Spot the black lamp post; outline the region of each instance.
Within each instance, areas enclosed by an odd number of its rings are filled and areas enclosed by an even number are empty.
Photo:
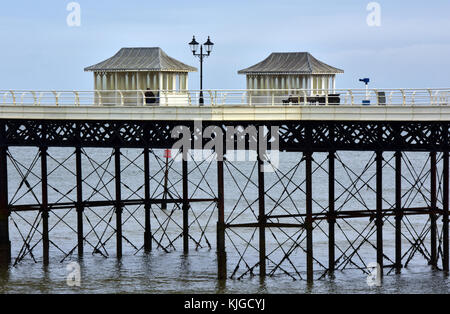
[[[194,56],[199,57],[200,61],[200,97],[199,102],[200,106],[204,106],[203,89],[203,62],[204,58],[209,57],[212,51],[214,45],[211,41],[209,36],[208,35],[208,40],[202,45],[200,45],[200,53],[197,53],[198,47],[199,47],[199,43],[195,40],[195,36],[193,36],[193,40],[189,43],[190,46]],[[207,53],[203,53],[203,46],[205,46],[206,52]]]

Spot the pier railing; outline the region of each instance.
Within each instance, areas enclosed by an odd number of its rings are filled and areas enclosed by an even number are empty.
[[[271,106],[314,105],[333,106],[337,105],[356,106],[431,106],[449,105],[450,88],[446,89],[349,89],[323,90],[203,90],[204,106],[247,106],[264,105]],[[152,91],[154,97],[145,90],[125,91],[121,90],[73,91],[50,91],[0,90],[0,104],[15,106],[199,106],[201,91]]]

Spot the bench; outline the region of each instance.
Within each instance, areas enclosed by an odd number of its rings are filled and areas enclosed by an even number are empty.
[[[306,102],[310,104],[314,104],[318,103],[321,105],[325,105],[326,103],[326,97],[324,96],[311,96],[313,97],[308,97],[306,98]],[[289,98],[285,100],[282,100],[283,104],[290,104],[288,103],[296,104],[300,104],[304,103],[304,97],[302,96],[289,96]],[[328,97],[328,104],[331,105],[339,105],[340,103],[340,94],[329,94]]]
[[[282,100],[283,104],[287,104],[292,103],[296,104],[303,103],[304,101],[304,97],[300,96],[296,97],[290,96],[288,99],[284,100]]]

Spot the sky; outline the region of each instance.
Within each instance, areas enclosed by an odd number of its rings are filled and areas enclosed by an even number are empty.
[[[359,78],[370,77],[372,88],[442,88],[450,86],[450,0],[419,1],[415,0],[380,0],[380,26],[369,26],[367,22],[369,0],[226,0],[183,0],[158,1],[150,0],[78,0],[81,10],[81,26],[69,27],[66,21],[68,15],[67,6],[72,0],[2,0],[0,4],[0,90],[18,89],[23,90],[93,90],[93,76],[82,69],[111,57],[122,47],[160,47],[169,55],[192,66],[199,67],[198,59],[193,57],[188,45],[194,34],[199,42],[204,42],[210,36],[215,45],[212,55],[204,62],[204,89],[245,89],[245,76],[238,75],[237,71],[260,62],[272,52],[309,52],[320,60],[346,71],[337,78],[337,88],[362,88]],[[191,73],[190,89],[199,88],[199,73]]]

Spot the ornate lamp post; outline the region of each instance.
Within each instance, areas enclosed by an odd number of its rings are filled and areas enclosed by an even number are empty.
[[[202,45],[200,45],[200,53],[197,53],[198,48],[199,44],[196,40],[194,35],[193,39],[189,44],[194,56],[198,57],[200,60],[200,97],[199,102],[200,106],[204,106],[203,89],[203,62],[204,58],[209,57],[212,51],[214,45],[211,41],[209,36],[208,35],[208,40]],[[206,52],[207,53],[203,53],[203,46],[205,46]]]

